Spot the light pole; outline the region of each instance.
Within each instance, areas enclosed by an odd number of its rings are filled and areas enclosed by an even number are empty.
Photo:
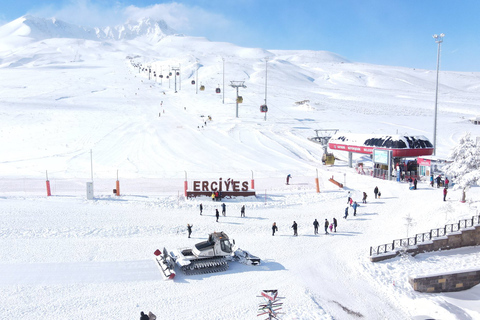
[[[268,56],[265,60],[266,69],[265,70],[265,96],[264,103],[265,101],[265,106],[267,106],[267,72],[268,60]],[[264,121],[266,121],[267,117],[267,113],[265,110],[264,115]]]
[[[436,142],[437,122],[437,111],[438,91],[438,83],[439,73],[440,57],[440,53],[441,43],[443,42],[443,38],[446,34],[442,33],[440,35],[434,34],[433,37],[438,45],[437,58],[436,80],[436,88],[435,101],[434,122],[434,138],[433,145],[434,149],[433,151],[433,155],[436,155],[436,146],[437,148]]]
[[[222,58],[223,62],[223,87],[222,91],[223,89],[222,96],[222,104],[224,104],[225,88],[225,60],[226,59]]]

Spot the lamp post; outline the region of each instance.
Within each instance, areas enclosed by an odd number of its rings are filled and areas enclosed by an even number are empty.
[[[268,56],[265,60],[265,96],[264,103],[265,101],[265,106],[267,106],[267,78]],[[264,121],[268,120],[267,119],[267,112],[264,112]]]
[[[441,43],[443,42],[443,38],[446,34],[442,33],[440,35],[434,34],[433,37],[438,45],[437,58],[436,79],[436,86],[435,101],[434,122],[434,138],[433,145],[434,149],[433,151],[433,155],[436,155],[436,148],[437,150],[436,142],[437,122],[437,111],[438,91],[438,85],[439,71],[440,57],[440,53]]]
[[[225,58],[222,58],[223,64],[223,87],[222,91],[223,89],[222,96],[222,104],[224,104],[225,88]]]

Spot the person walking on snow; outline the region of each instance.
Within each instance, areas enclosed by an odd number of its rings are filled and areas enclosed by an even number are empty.
[[[223,202],[221,206],[222,208],[222,215],[225,216],[226,216],[226,204],[224,203]]]
[[[449,180],[446,176],[445,181],[445,187],[448,189]]]
[[[216,210],[216,222],[218,222],[219,216],[219,212],[217,208]]]
[[[447,192],[447,188],[445,187],[443,190],[443,201],[446,201]]]
[[[275,232],[278,231],[278,228],[275,221],[272,226],[272,236],[274,236]]]
[[[244,204],[241,208],[241,217],[245,217],[245,206]]]
[[[325,231],[325,234],[328,234],[328,231],[329,223],[327,219],[325,219],[324,227]]]
[[[336,218],[333,218],[333,223],[332,223],[334,228],[334,232],[336,232],[337,224],[337,222]]]
[[[417,184],[418,182],[416,178],[415,178],[413,182],[414,191],[415,190],[417,190]]]
[[[296,221],[294,221],[292,227],[294,232],[294,236],[298,236],[297,231],[297,225]]]
[[[362,201],[365,205],[366,203],[367,196],[366,192],[363,192],[363,197]]]
[[[351,196],[350,191],[348,191],[347,198],[347,204],[349,204],[351,200]]]
[[[188,238],[190,238],[192,231],[192,229],[193,225],[187,224],[188,236]]]
[[[317,219],[315,219],[313,223],[314,227],[314,233],[315,235],[318,234],[319,221],[318,223]]]
[[[286,184],[289,185],[289,180],[292,178],[290,174],[288,174],[286,178]]]
[[[148,315],[144,314],[144,313],[142,310],[140,320],[149,320],[149,319]]]
[[[377,185],[374,189],[375,199],[377,199],[377,196],[379,191]]]
[[[345,219],[348,217],[348,205],[345,210],[344,220]]]
[[[203,207],[202,202],[199,206],[200,210],[200,215],[202,215],[203,209]]]
[[[331,233],[333,228],[333,223],[332,224],[331,222],[329,227]]]
[[[430,177],[430,183],[431,187],[434,187],[434,179],[432,174]]]
[[[354,210],[354,214],[352,215],[356,216],[356,212],[358,205],[356,201],[355,201],[352,206]]]

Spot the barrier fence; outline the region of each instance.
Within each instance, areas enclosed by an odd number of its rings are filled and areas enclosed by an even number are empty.
[[[185,178],[177,178],[154,177],[150,178],[122,178],[118,179],[94,178],[94,193],[95,197],[116,195],[151,196],[184,196],[185,186]],[[49,180],[38,178],[24,177],[26,178],[10,178],[0,177],[0,195],[9,196],[86,196],[86,184],[92,179],[84,178],[55,178],[49,177]],[[270,192],[285,188],[285,177],[271,177],[267,178],[255,178],[254,183],[254,187],[258,195],[264,194],[265,190]],[[315,191],[317,187],[315,175],[309,176],[295,175],[291,181],[289,188],[297,190]],[[193,189],[193,181],[198,180],[193,174],[189,176],[187,181],[189,190]],[[249,176],[245,176],[244,180],[249,182],[249,189],[253,184],[253,179]],[[212,174],[212,181],[218,177],[222,177],[222,174]],[[322,180],[320,183],[320,189],[324,189],[324,184]],[[230,176],[224,175],[224,180]]]
[[[395,251],[400,248],[402,248],[410,246],[414,246],[419,243],[425,242],[436,238],[445,236],[450,233],[457,232],[463,229],[475,226],[480,224],[480,215],[471,217],[471,219],[465,219],[461,220],[457,223],[449,224],[445,225],[443,228],[431,229],[430,232],[423,233],[417,234],[413,237],[406,238],[394,240],[392,243],[385,244],[373,247],[370,247],[370,256],[373,256]]]

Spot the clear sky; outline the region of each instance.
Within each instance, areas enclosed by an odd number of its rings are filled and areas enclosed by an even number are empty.
[[[0,2],[0,25],[27,14],[48,18],[54,17],[71,23],[88,26],[100,26],[121,24],[129,18],[148,17],[165,20],[169,26],[181,33],[193,36],[203,36],[213,41],[223,41],[242,46],[269,49],[294,49],[323,50],[336,53],[351,61],[436,70],[437,45],[431,35],[445,33],[442,49],[440,70],[480,72],[480,43],[475,40],[480,34],[480,0],[264,0],[183,0],[171,1],[137,0],[61,0],[53,1],[31,0],[15,0]]]

